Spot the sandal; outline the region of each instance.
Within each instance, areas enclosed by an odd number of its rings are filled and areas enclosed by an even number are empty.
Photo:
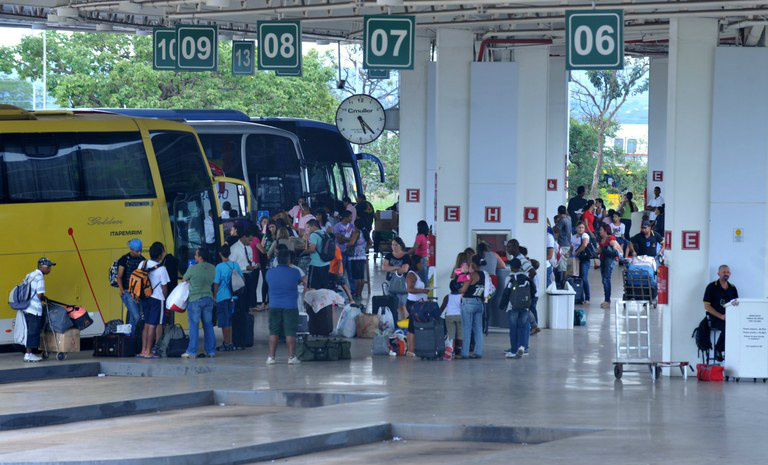
[[[416,355],[414,352],[413,352],[406,352],[406,357],[414,357],[415,359]]]

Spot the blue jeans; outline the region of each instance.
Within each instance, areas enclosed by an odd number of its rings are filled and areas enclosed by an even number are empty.
[[[521,346],[528,350],[528,341],[530,333],[529,326],[529,309],[513,309],[507,311],[509,320],[509,333],[511,350],[514,352]]]
[[[469,356],[469,348],[472,335],[474,335],[475,340],[474,353],[481,357],[483,353],[483,322],[484,306],[482,300],[478,298],[464,298],[461,303],[461,312],[463,331],[463,339],[464,343],[462,349],[462,356],[465,357]]]
[[[196,356],[198,351],[199,325],[202,318],[204,333],[204,350],[207,355],[214,355],[216,342],[212,320],[214,301],[209,297],[205,297],[188,303],[189,333],[190,341],[186,353],[192,356]]]
[[[132,325],[132,332],[138,322],[141,318],[141,309],[140,303],[134,302],[132,296],[126,291],[122,296],[122,301],[125,306],[127,311],[126,318],[126,323]]]
[[[420,277],[427,287],[428,287],[428,281],[429,272],[428,257],[422,257],[421,261],[422,263],[422,270],[419,274]]]
[[[604,289],[605,297],[604,302],[611,302],[611,280],[612,272],[614,268],[616,262],[612,259],[608,260],[602,260],[601,267],[601,272],[602,282]]]
[[[547,289],[552,283],[554,274],[554,267],[549,267],[547,268],[546,281],[546,285]]]
[[[355,282],[352,272],[351,265],[351,261],[349,257],[345,255],[342,262],[343,263],[344,273],[346,274],[348,282],[352,295],[356,295]]]
[[[539,325],[538,324],[538,313],[537,309],[538,297],[533,297],[532,302],[530,309],[530,311],[533,317],[532,323],[534,327]]]
[[[592,259],[584,260],[579,259],[580,276],[582,279],[584,295],[584,300],[589,302],[590,298],[590,290],[588,278],[588,274],[592,263]]]

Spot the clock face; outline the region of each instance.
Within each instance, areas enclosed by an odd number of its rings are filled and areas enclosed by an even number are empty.
[[[372,142],[378,138],[384,131],[386,118],[384,108],[378,100],[368,95],[359,94],[351,96],[343,101],[337,110],[336,117],[336,125],[342,135],[349,141],[356,144],[367,144]]]

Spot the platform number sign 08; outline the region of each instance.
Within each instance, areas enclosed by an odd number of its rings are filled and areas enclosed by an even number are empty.
[[[177,70],[176,49],[176,32],[175,28],[155,28],[153,31],[153,70]]]
[[[387,16],[375,15],[364,17],[364,69],[388,70],[393,69],[413,69],[414,62],[415,34],[415,16]]]
[[[207,26],[189,25],[180,25],[176,27],[176,48],[178,69],[186,71],[216,71],[218,62],[218,27],[214,25]]]
[[[255,51],[255,43],[252,41],[232,41],[232,75],[250,75],[254,74],[255,64],[255,59],[254,55]]]
[[[258,69],[265,70],[295,71],[301,68],[302,51],[301,46],[301,27],[299,21],[263,21],[258,23]]]
[[[566,64],[568,70],[589,70],[622,69],[624,60],[623,23],[623,10],[566,10]]]

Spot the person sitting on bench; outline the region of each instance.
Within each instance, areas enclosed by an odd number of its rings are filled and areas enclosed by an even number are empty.
[[[730,303],[735,306],[738,305],[738,292],[735,286],[729,282],[731,273],[728,265],[723,264],[718,269],[718,280],[708,284],[705,291],[703,301],[706,312],[709,322],[711,328],[719,330],[721,333],[715,345],[715,359],[719,361],[723,361],[723,355],[725,351],[725,333],[726,305]]]

